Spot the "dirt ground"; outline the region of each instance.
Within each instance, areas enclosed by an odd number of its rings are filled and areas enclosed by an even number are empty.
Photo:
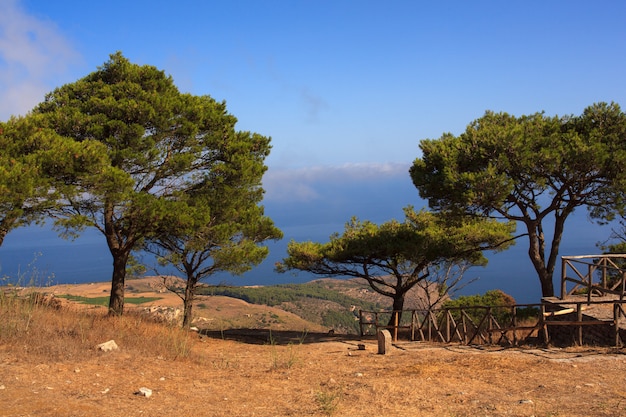
[[[404,342],[396,344],[388,355],[379,355],[376,340],[300,331],[230,330],[193,335],[192,355],[186,358],[170,359],[148,354],[139,355],[121,343],[118,350],[103,352],[94,348],[77,360],[41,361],[28,354],[28,345],[21,350],[0,345],[0,416],[300,416],[304,415],[367,416],[626,416],[626,358],[624,350],[583,347],[567,349],[513,349],[434,345]],[[102,288],[94,285],[80,289],[85,296],[102,296]],[[152,391],[149,397],[137,394],[142,387]],[[150,290],[139,294],[151,297]]]

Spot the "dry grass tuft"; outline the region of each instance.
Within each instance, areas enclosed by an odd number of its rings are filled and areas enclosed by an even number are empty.
[[[154,355],[168,359],[185,358],[190,356],[193,335],[176,326],[164,325],[138,312],[130,311],[123,316],[116,317],[106,315],[106,308],[73,310],[60,308],[37,292],[23,294],[14,293],[0,293],[0,343],[7,345],[16,345],[23,346],[23,354],[33,355],[43,361],[55,361],[82,360],[92,356],[97,345],[112,339],[121,347],[138,355]]]

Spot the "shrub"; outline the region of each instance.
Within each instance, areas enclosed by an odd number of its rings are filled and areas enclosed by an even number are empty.
[[[456,299],[447,301],[443,304],[443,308],[463,308],[467,314],[472,320],[476,324],[481,321],[484,316],[487,307],[491,307],[491,313],[498,323],[502,326],[507,325],[511,319],[511,307],[515,305],[515,298],[497,289],[488,291],[482,295],[461,296]],[[460,310],[452,312],[454,319],[460,319],[461,315]]]

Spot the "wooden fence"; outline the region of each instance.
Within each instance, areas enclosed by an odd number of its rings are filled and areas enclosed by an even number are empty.
[[[561,281],[561,299],[565,299],[569,296],[579,294],[585,294],[589,303],[593,295],[617,294],[622,301],[626,292],[626,271],[623,267],[626,263],[626,254],[607,254],[603,255],[562,256]]]
[[[567,306],[545,303],[508,306],[479,306],[446,308],[431,310],[407,310],[402,312],[382,311],[377,312],[359,311],[360,331],[362,336],[376,334],[381,328],[390,330],[395,341],[401,339],[442,343],[455,343],[467,345],[495,345],[516,346],[532,344],[582,345],[586,344],[622,346],[626,338],[626,332],[623,328],[626,323],[626,309],[622,300],[589,302],[585,301],[567,302]],[[590,306],[605,306],[605,310],[612,310],[612,317],[598,319],[583,313]]]

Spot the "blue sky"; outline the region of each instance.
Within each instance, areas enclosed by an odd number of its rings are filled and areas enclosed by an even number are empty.
[[[239,119],[238,128],[272,136],[273,148],[265,181],[267,209],[292,202],[322,204],[328,186],[343,186],[356,189],[375,178],[401,182],[407,193],[389,201],[389,211],[363,211],[379,222],[401,213],[403,204],[421,204],[411,187],[407,170],[419,153],[419,140],[440,137],[445,131],[457,134],[487,109],[520,115],[543,111],[550,115],[580,114],[586,106],[599,101],[615,101],[626,107],[626,3],[620,0],[580,1],[440,1],[268,1],[133,1],[79,2],[67,0],[1,0],[0,5],[0,120],[27,112],[55,87],[73,81],[93,71],[118,49],[134,63],[154,65],[171,75],[180,90],[227,101],[228,110]],[[368,188],[362,188],[366,196],[339,211],[338,225],[348,220],[345,213],[358,214],[367,201]]]
[[[133,62],[154,65],[172,75],[181,90],[225,100],[231,113],[239,118],[239,128],[272,136],[274,148],[268,162],[272,168],[290,168],[357,163],[410,163],[418,154],[419,139],[439,137],[444,132],[458,133],[487,109],[520,115],[544,110],[549,114],[580,113],[584,107],[598,101],[625,103],[626,2],[618,1],[536,1],[514,2],[488,1],[287,1],[125,1],[89,2],[33,0],[3,0],[0,10],[0,119],[32,108],[51,88],[83,77],[107,60],[110,53],[120,50]]]

